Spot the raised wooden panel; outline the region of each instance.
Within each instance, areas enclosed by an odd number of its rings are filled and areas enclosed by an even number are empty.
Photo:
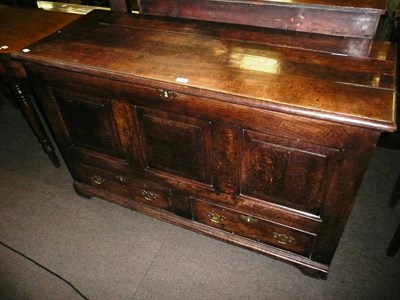
[[[211,162],[211,123],[207,121],[195,119],[159,111],[138,108],[138,112],[142,130],[142,135],[145,155],[149,168],[163,171],[172,174],[209,184],[211,183],[211,176],[210,172]]]
[[[57,89],[53,89],[53,94],[60,110],[64,125],[67,131],[73,147],[92,150],[120,158],[123,157],[112,109],[110,100],[103,98],[95,97],[86,95]]]
[[[257,198],[315,214],[319,213],[322,204],[325,199],[335,164],[337,155],[339,151],[335,149],[304,143],[297,140],[293,140],[244,130],[243,141],[242,173],[241,194]]]

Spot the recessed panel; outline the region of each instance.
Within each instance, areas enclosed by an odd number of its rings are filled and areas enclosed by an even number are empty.
[[[211,182],[210,173],[210,144],[211,136],[210,123],[206,121],[184,117],[168,113],[138,109],[143,133],[143,142],[145,151],[145,155],[149,167],[187,178],[207,183]]]
[[[300,141],[266,135],[248,131],[244,131],[242,166],[242,194],[297,209],[317,214],[326,196],[327,191],[332,176],[338,150],[311,144],[304,143]]]
[[[121,157],[121,148],[113,116],[110,102],[106,99],[94,97],[89,97],[85,95],[78,94],[60,91],[56,90],[54,95],[59,106],[62,117],[70,139],[73,145],[80,148],[84,148],[100,152],[117,157]]]

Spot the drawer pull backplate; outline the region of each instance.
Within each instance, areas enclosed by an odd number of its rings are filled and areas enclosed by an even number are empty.
[[[240,215],[240,219],[244,222],[248,224],[253,224],[258,223],[258,219],[256,219],[250,216],[246,215]]]
[[[99,175],[95,174],[90,177],[91,181],[98,185],[101,185],[107,181],[107,179]]]
[[[212,222],[219,224],[223,222],[226,218],[226,217],[217,213],[213,212],[209,212],[208,211],[207,216]]]
[[[149,201],[153,201],[157,199],[158,197],[158,195],[149,191],[143,190],[142,192],[142,196],[143,196],[145,200]]]
[[[273,232],[273,236],[276,241],[281,244],[286,244],[294,242],[296,240],[293,237],[287,236],[284,234],[280,234],[276,232]]]

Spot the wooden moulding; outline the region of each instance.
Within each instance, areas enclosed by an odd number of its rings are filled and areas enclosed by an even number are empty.
[[[74,188],[78,195],[86,198],[97,197],[150,216],[160,220],[165,221],[189,230],[247,249],[288,263],[296,267],[303,273],[311,277],[322,279],[327,279],[329,268],[328,266],[311,260],[303,256],[299,255],[264,244],[239,236],[230,234],[230,233],[190,220],[178,216],[170,212],[151,207],[136,201],[125,198],[118,195],[107,192],[76,181],[74,181]]]
[[[380,17],[385,11],[385,1],[351,1],[307,0],[292,1],[284,0],[270,1],[258,0],[145,0],[138,0],[139,10],[142,14],[174,17],[221,22],[281,29],[339,36],[372,38],[375,34]]]

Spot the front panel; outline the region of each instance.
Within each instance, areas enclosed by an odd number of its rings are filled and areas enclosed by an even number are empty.
[[[113,114],[110,100],[105,98],[95,97],[79,93],[57,89],[53,89],[53,95],[58,105],[63,122],[71,142],[71,147],[76,147],[82,150],[91,150],[103,153],[115,157],[122,158],[122,151]]]
[[[138,112],[141,128],[141,134],[143,143],[145,159],[147,160],[148,168],[156,172],[160,171],[168,173],[169,175],[178,176],[208,184],[212,183],[210,171],[211,161],[211,123],[203,120],[197,119],[160,111],[138,108]]]
[[[244,130],[243,135],[242,161],[241,194],[266,201],[282,205],[318,215],[326,196],[333,172],[339,150],[306,143],[296,140],[246,130]]]

